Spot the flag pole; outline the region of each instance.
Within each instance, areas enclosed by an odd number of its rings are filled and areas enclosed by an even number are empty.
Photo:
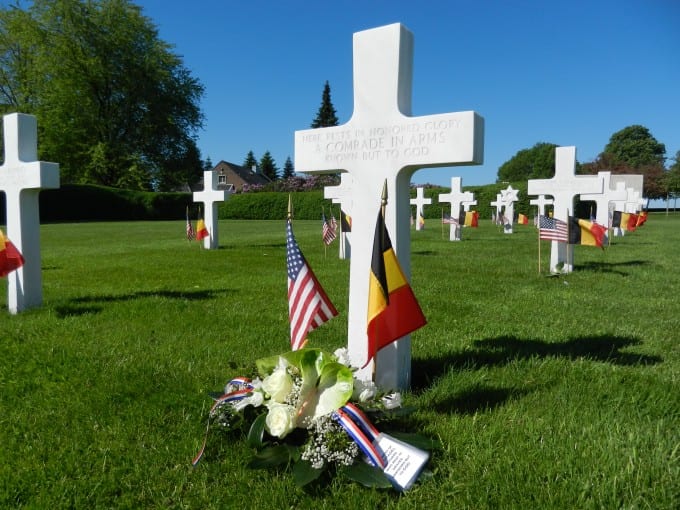
[[[442,207],[441,212],[441,235],[442,241],[444,238],[444,212]]]
[[[287,216],[287,221],[292,222],[292,203],[291,196],[290,193],[288,197]]]
[[[538,211],[538,215],[539,223],[537,231],[538,237],[538,270],[539,276],[541,273],[541,248],[540,227],[540,211]]]

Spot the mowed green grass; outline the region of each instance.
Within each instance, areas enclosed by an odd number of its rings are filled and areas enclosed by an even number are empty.
[[[184,239],[184,222],[158,222],[57,224],[41,226],[44,306],[13,316],[7,312],[5,280],[0,285],[0,508],[187,508],[191,509],[366,508],[580,508],[673,509],[680,506],[680,250],[680,215],[653,214],[640,231],[613,240],[611,248],[575,247],[575,272],[565,276],[548,276],[549,242],[541,243],[542,275],[538,271],[538,242],[535,227],[518,225],[510,236],[483,219],[478,229],[464,229],[461,242],[450,242],[438,222],[428,220],[425,231],[411,231],[411,283],[429,324],[412,335],[413,385],[404,400],[420,409],[408,423],[412,429],[441,441],[442,448],[433,453],[429,476],[404,495],[336,481],[299,490],[286,470],[252,471],[244,467],[251,452],[244,443],[212,435],[203,461],[194,469],[190,462],[202,443],[210,391],[221,389],[230,377],[252,373],[254,359],[288,350],[284,221],[220,221],[220,250],[205,251]],[[321,241],[321,222],[295,221],[297,242],[341,314],[310,335],[310,345],[332,350],[346,344],[349,261],[338,259],[337,242],[325,250]]]

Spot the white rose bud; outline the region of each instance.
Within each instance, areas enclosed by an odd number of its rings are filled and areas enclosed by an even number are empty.
[[[281,438],[285,437],[290,432],[295,428],[295,423],[296,411],[294,407],[284,404],[272,403],[268,406],[269,410],[265,420],[265,428],[270,435]]]
[[[374,382],[370,380],[366,381],[363,381],[359,379],[355,379],[354,382],[353,393],[352,398],[361,402],[366,402],[374,398],[377,392],[377,388]]]
[[[290,393],[293,387],[293,380],[284,367],[277,367],[272,374],[265,378],[262,382],[262,388],[270,397],[274,402],[283,403]]]

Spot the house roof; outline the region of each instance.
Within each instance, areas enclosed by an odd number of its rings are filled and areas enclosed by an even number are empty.
[[[245,182],[252,185],[264,185],[271,182],[269,178],[263,174],[251,170],[238,165],[221,160],[213,169],[213,171],[217,171],[226,167],[236,174],[240,178]]]

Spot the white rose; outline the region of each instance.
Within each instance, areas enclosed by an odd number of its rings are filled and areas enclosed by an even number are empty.
[[[350,367],[350,359],[349,354],[347,348],[338,348],[338,349],[334,351],[334,354],[337,359],[338,363],[339,363],[345,366]]]
[[[262,382],[262,389],[276,402],[283,403],[290,393],[293,387],[293,381],[291,377],[287,372],[285,367],[280,366],[275,369],[273,373],[265,378]]]
[[[366,402],[374,398],[377,392],[377,388],[374,382],[370,380],[364,381],[359,379],[355,379],[354,382],[353,393],[352,398],[361,402]]]
[[[295,408],[289,405],[276,403],[272,403],[268,405],[269,411],[265,420],[265,427],[268,433],[276,437],[282,438],[284,437],[295,428],[295,422],[296,412]]]

